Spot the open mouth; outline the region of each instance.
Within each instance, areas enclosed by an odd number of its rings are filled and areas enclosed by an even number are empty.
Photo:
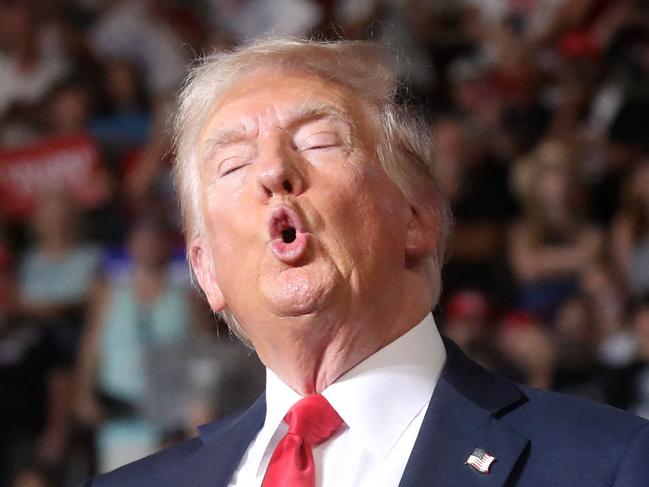
[[[284,243],[291,243],[295,241],[297,232],[295,228],[294,227],[290,227],[282,231],[282,239]]]
[[[286,205],[279,205],[271,210],[268,226],[268,231],[270,238],[269,244],[274,256],[283,262],[292,264],[296,262],[303,256],[306,251],[307,243],[307,235],[303,230],[303,225],[298,215],[293,209]]]

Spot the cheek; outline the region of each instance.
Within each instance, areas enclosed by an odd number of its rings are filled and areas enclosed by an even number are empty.
[[[327,193],[328,199],[319,203],[321,208],[328,208],[327,214],[323,215],[335,233],[336,243],[346,252],[352,253],[354,259],[361,262],[367,258],[375,259],[378,253],[384,255],[404,252],[404,199],[389,180],[368,170],[360,171],[355,169],[346,173],[344,178],[332,179],[333,183]]]
[[[235,174],[219,179],[209,171],[205,171],[201,176],[206,183],[201,188],[201,208],[206,224],[216,233],[211,237],[217,237],[216,232],[223,233],[218,228],[232,229],[236,230],[241,223],[250,218],[240,218],[240,215],[249,215],[251,210],[250,206],[252,199],[246,186],[249,176],[248,171],[240,170]]]
[[[253,265],[254,259],[250,252],[259,238],[258,231],[256,233],[254,219],[249,216],[245,218],[239,216],[248,214],[240,204],[241,200],[235,192],[231,198],[218,198],[214,196],[206,198],[203,208],[205,227],[212,254],[214,258],[215,269],[219,277],[230,275],[236,275],[238,270],[248,265]]]
[[[201,201],[205,214],[209,214],[212,212],[217,212],[221,209],[226,209],[233,212],[239,206],[246,201],[246,186],[250,176],[248,168],[241,169],[225,177],[219,178],[216,169],[211,167],[207,167],[200,172],[201,186]]]

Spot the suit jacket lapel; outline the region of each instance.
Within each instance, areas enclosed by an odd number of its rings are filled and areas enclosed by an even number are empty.
[[[262,395],[244,414],[236,418],[208,424],[199,428],[199,433],[204,445],[171,468],[163,471],[159,477],[152,480],[151,485],[163,487],[169,486],[198,487],[226,487],[250,444],[263,424],[266,411],[265,395]]]
[[[450,340],[445,340],[448,355],[447,362],[433,394],[417,440],[400,484],[401,487],[413,487],[437,485],[453,485],[490,487],[503,486],[530,442],[499,419],[508,411],[525,402],[526,398],[514,384],[499,379],[468,359]],[[482,448],[496,458],[488,474],[480,474],[464,463],[476,448]]]

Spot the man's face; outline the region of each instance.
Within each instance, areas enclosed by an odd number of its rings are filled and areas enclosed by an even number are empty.
[[[226,92],[213,107],[199,138],[200,207],[204,223],[200,237],[189,245],[195,271],[213,309],[220,310],[227,306],[238,319],[255,346],[259,336],[269,332],[263,327],[279,318],[326,316],[353,316],[356,308],[371,305],[373,300],[385,299],[385,288],[399,281],[399,272],[403,272],[410,207],[403,195],[385,174],[374,154],[374,141],[370,110],[345,87],[299,72],[268,72],[244,79]],[[301,320],[280,320],[282,326],[293,326]]]

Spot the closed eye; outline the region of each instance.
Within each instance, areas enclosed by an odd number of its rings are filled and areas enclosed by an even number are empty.
[[[329,148],[336,147],[339,145],[337,144],[331,143],[333,144],[322,144],[309,146],[301,150],[314,150],[325,149]]]
[[[219,169],[219,177],[223,177],[233,173],[237,171],[250,164],[249,159],[242,157],[233,157],[225,160],[220,164]]]
[[[340,138],[336,133],[328,132],[319,132],[308,137],[298,145],[300,151],[304,151],[323,150],[340,146],[341,142]]]

